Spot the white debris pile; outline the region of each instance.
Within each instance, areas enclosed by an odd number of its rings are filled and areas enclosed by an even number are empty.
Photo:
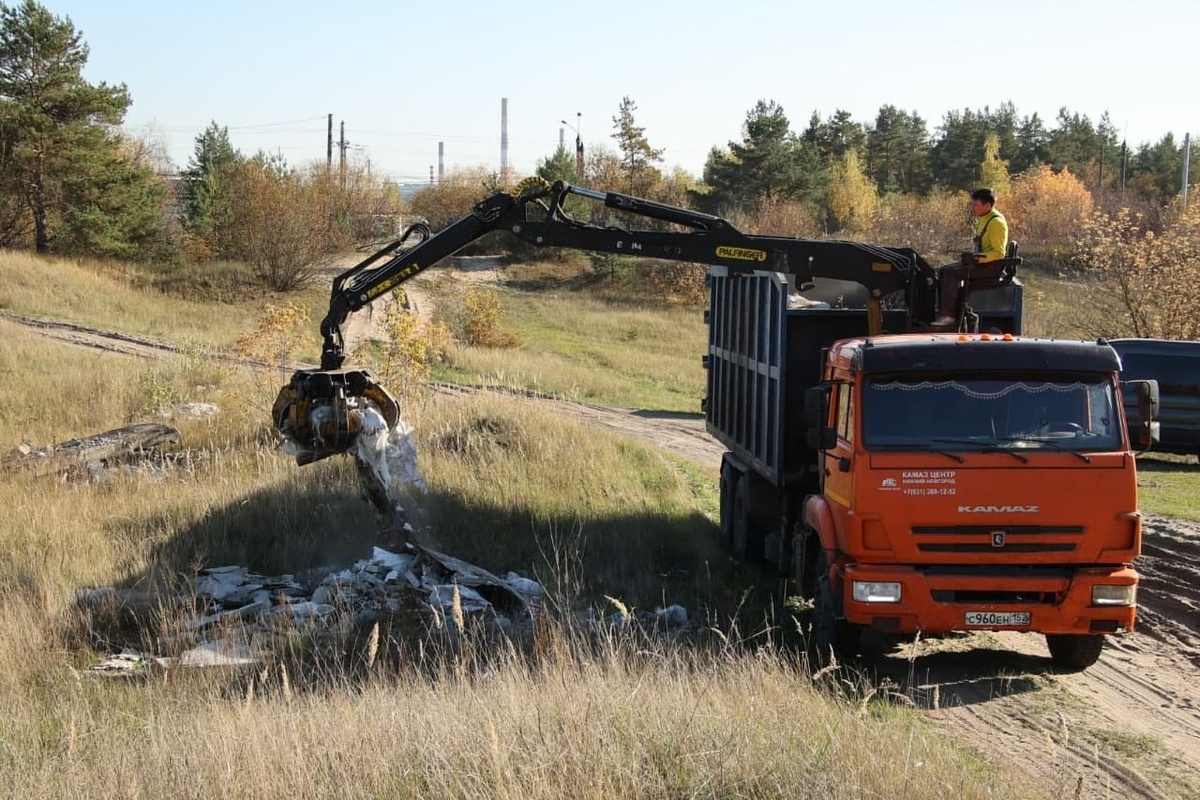
[[[179,651],[177,656],[168,657],[125,651],[90,668],[95,675],[127,675],[158,667],[238,666],[257,662],[260,656],[254,643],[268,640],[270,633],[291,628],[330,630],[367,625],[383,616],[416,609],[418,623],[431,629],[455,624],[451,609],[457,600],[465,625],[482,624],[488,628],[520,636],[532,632],[532,623],[541,608],[544,594],[541,584],[510,572],[504,579],[466,562],[414,544],[399,554],[375,547],[372,555],[307,587],[290,575],[265,576],[235,565],[203,569],[178,600],[186,607],[198,609],[184,618],[180,638],[159,641],[163,651]],[[118,590],[107,588],[80,590],[77,598],[83,606],[122,601],[123,594]]]

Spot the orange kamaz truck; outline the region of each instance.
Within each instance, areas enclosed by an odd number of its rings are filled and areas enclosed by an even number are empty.
[[[931,332],[869,335],[866,310],[799,307],[785,275],[742,276],[715,269],[711,278],[708,426],[728,447],[721,470],[721,528],[738,554],[773,561],[799,594],[814,601],[813,634],[819,653],[846,656],[900,638],[980,629],[1044,633],[1053,664],[1064,669],[1084,669],[1099,658],[1105,635],[1133,629],[1138,578],[1133,566],[1141,541],[1134,454],[1123,416],[1116,352],[1106,343],[1044,340],[1020,337],[1020,282],[985,290],[973,299],[985,333]],[[1137,383],[1143,417],[1129,428],[1152,440],[1156,386]],[[911,322],[903,312],[884,312],[884,329],[911,330]]]
[[[348,368],[341,328],[347,317],[483,235],[502,232],[534,247],[557,247],[694,263],[709,267],[707,429],[729,448],[721,463],[721,530],[738,556],[773,561],[789,590],[814,599],[818,652],[848,654],[858,651],[867,633],[893,637],[963,630],[1018,630],[1045,633],[1055,664],[1078,669],[1096,661],[1105,635],[1133,627],[1137,579],[1132,564],[1141,544],[1133,445],[1124,432],[1116,353],[1105,343],[1054,342],[1020,338],[1022,290],[1015,247],[1005,259],[977,265],[969,253],[958,263],[934,268],[912,249],[855,242],[744,234],[720,217],[630,196],[533,179],[488,199],[434,235],[423,223],[334,279],[322,332],[321,368],[297,371],[276,397],[272,420],[302,465],[350,450],[369,409],[395,425],[399,409],[389,393],[363,369]],[[1138,384],[1144,415],[1134,430],[1152,439],[1155,383]]]

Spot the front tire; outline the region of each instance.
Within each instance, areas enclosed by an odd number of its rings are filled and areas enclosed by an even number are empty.
[[[793,540],[791,556],[791,576],[799,596],[807,601],[813,599],[815,591],[817,551],[820,547],[820,543],[816,536],[808,526],[802,523],[796,525]]]
[[[1045,637],[1053,666],[1057,669],[1065,671],[1081,671],[1093,665],[1098,660],[1104,645],[1105,636],[1092,634],[1046,634]]]
[[[816,572],[814,585],[813,643],[816,650],[817,664],[828,665],[833,659],[844,660],[851,658],[857,654],[859,641],[858,630],[841,616],[841,602],[837,592],[837,587],[830,578],[829,571],[830,564],[829,555],[822,549],[816,559]]]

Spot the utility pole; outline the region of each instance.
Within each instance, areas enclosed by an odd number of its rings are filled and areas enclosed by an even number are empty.
[[[1127,160],[1127,142],[1123,139],[1121,147],[1121,164],[1120,191],[1121,199],[1124,200]]]
[[[574,127],[564,119],[560,120],[561,124],[571,128],[576,134],[576,162],[577,174],[576,179],[584,184],[584,147],[581,134],[581,112],[577,112],[577,122]],[[560,145],[562,144],[563,134],[560,128]]]
[[[331,174],[332,168],[333,140],[333,116],[330,112],[327,122],[327,175]]]
[[[1182,187],[1182,209],[1186,212],[1188,196],[1189,169],[1190,153],[1190,134],[1185,132],[1183,143]]]
[[[340,175],[340,186],[344,189],[346,181],[346,152],[348,144],[345,138],[345,134],[344,119],[340,123],[340,138],[339,143],[340,159],[339,163]]]
[[[576,154],[578,179],[582,184],[587,182],[584,179],[584,147],[581,132],[581,112],[577,112],[576,141]]]

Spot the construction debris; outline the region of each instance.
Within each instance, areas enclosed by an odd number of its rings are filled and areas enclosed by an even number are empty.
[[[183,616],[180,636],[159,640],[161,652],[179,651],[174,657],[126,650],[91,667],[88,674],[103,676],[130,676],[153,668],[235,666],[257,663],[262,655],[255,643],[269,640],[271,632],[300,628],[327,631],[369,625],[383,615],[415,610],[418,621],[428,629],[455,626],[455,606],[459,609],[464,627],[478,625],[519,635],[532,632],[532,624],[542,606],[544,591],[539,583],[511,572],[502,579],[483,569],[417,544],[398,554],[375,546],[371,557],[327,576],[314,585],[304,587],[293,575],[263,576],[236,565],[203,569],[180,596],[159,604],[195,610]],[[76,597],[81,606],[96,608],[108,603],[145,602],[141,593],[130,596],[114,588],[81,590]]]

